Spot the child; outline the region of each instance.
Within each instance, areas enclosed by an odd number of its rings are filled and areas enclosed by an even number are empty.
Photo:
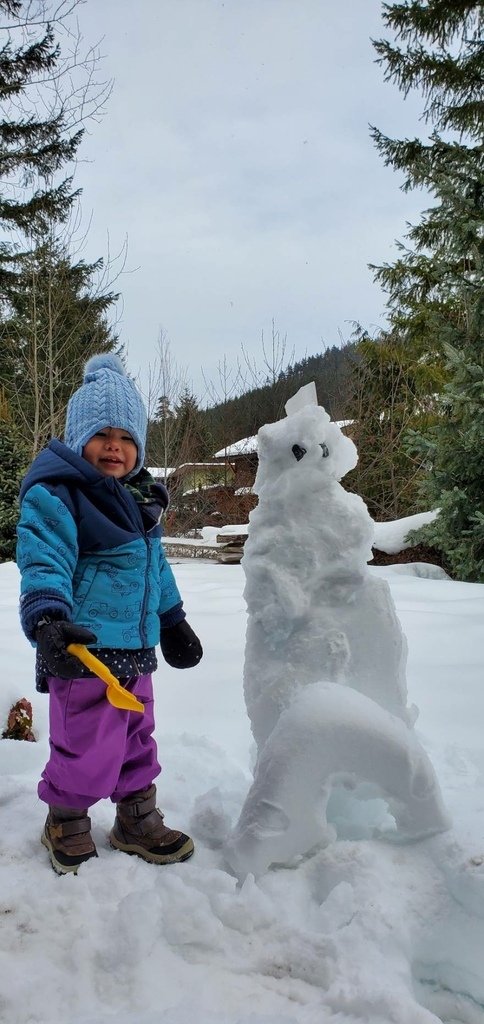
[[[186,860],[193,852],[193,842],[186,834],[168,828],[156,806],[156,788],[152,781],[160,773],[154,736],[152,673],[156,668],[155,645],[159,642],[165,660],[175,668],[193,667],[202,659],[202,645],[186,621],[178,589],[160,543],[160,517],[168,502],[168,492],[143,469],[147,420],[142,398],[115,354],[93,356],[86,365],[83,384],[68,403],[64,444],[54,438],[34,461],[22,484],[17,559],[21,575],[20,615],[25,634],[37,647],[37,688],[50,694],[50,756],[38,788],[39,798],[50,806],[42,838],[57,873],[76,872],[81,863],[97,855],[90,831],[89,806],[108,796],[117,806],[116,820],[109,838],[113,847],[159,864]],[[144,713],[119,710],[106,700],[106,686],[66,650],[71,642],[87,644],[146,708]]]

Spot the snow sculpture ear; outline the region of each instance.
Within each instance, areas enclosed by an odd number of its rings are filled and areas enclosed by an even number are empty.
[[[332,422],[326,427],[327,449],[327,455],[322,454],[324,458],[331,456],[330,463],[330,472],[338,481],[356,466],[358,459],[357,449],[353,441],[348,437],[342,433],[340,428],[337,423]]]
[[[306,405],[318,405],[317,395],[315,382],[311,382],[308,384],[303,386],[286,402],[285,406],[286,416],[292,416]]]

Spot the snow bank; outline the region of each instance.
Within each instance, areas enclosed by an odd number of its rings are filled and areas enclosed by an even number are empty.
[[[415,543],[407,540],[408,534],[435,520],[438,514],[437,510],[408,516],[394,521],[375,523],[373,547],[389,554],[395,554],[410,547]]]

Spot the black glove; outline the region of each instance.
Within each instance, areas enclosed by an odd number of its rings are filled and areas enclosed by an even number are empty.
[[[175,625],[160,630],[160,645],[164,659],[171,667],[182,669],[196,666],[202,658],[203,650],[200,641],[185,619]]]
[[[82,667],[79,659],[67,652],[67,647],[70,643],[91,644],[96,642],[97,636],[89,630],[83,627],[64,620],[53,621],[41,620],[37,628],[36,635],[37,647],[50,672],[55,676],[65,679],[77,678]]]

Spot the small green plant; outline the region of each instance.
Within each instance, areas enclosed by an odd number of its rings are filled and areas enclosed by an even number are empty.
[[[35,737],[32,730],[33,720],[33,712],[31,703],[26,698],[22,698],[12,705],[8,716],[6,729],[2,732],[2,738],[20,740],[24,740],[30,742],[35,742]]]

